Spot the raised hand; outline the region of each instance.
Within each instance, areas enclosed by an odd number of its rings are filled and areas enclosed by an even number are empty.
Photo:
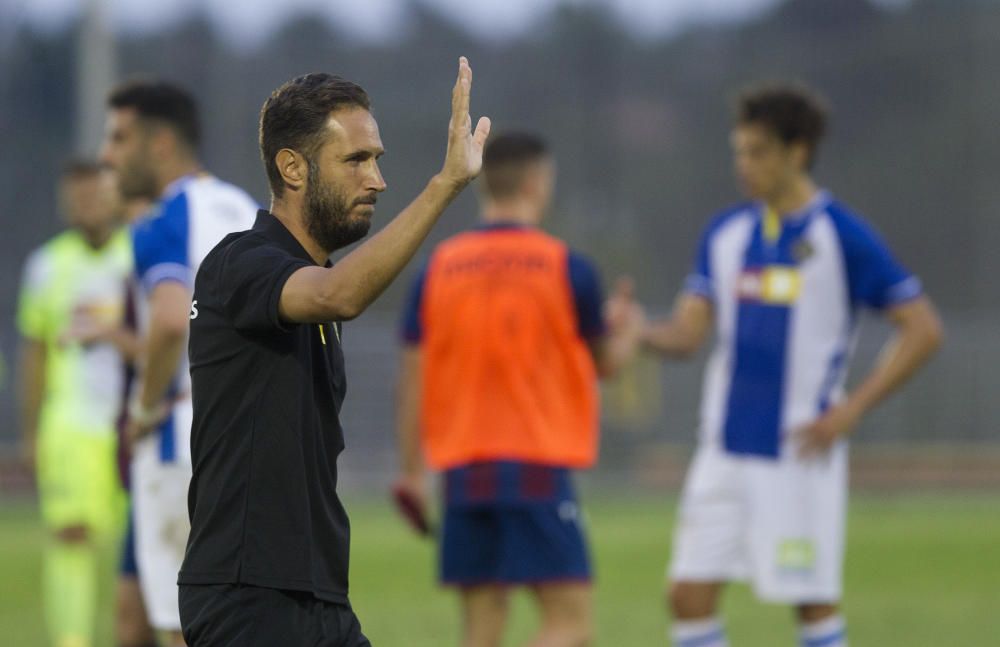
[[[470,105],[472,71],[466,58],[462,56],[459,60],[459,70],[452,96],[452,112],[450,121],[447,151],[441,175],[461,189],[478,175],[481,169],[483,148],[490,131],[491,123],[490,118],[483,116],[479,120],[473,133],[471,126]]]

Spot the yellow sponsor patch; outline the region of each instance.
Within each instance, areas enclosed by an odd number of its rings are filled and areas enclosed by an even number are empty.
[[[782,304],[793,304],[798,298],[801,290],[801,278],[797,269],[786,266],[772,266],[765,269],[762,274],[761,289],[761,300],[767,303]]]
[[[796,302],[801,292],[801,277],[798,270],[794,267],[781,265],[773,265],[751,271],[744,272],[739,281],[739,295],[741,299],[775,305],[789,305]]]
[[[816,551],[814,543],[808,539],[784,539],[778,545],[777,565],[782,569],[801,570],[809,570],[814,568],[816,560]]]

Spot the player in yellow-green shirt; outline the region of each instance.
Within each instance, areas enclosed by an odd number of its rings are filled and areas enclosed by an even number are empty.
[[[94,640],[102,567],[111,558],[122,522],[125,501],[117,478],[115,421],[122,392],[121,355],[134,353],[136,340],[121,328],[123,300],[122,287],[131,269],[131,250],[112,172],[93,162],[70,162],[60,180],[60,205],[70,227],[29,255],[25,267],[17,317],[22,343],[20,374],[23,454],[36,470],[42,517],[50,535],[45,551],[43,585],[47,624],[53,644],[59,647],[90,647]]]

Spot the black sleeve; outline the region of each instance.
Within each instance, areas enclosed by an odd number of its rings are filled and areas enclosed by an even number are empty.
[[[287,325],[279,318],[279,303],[282,290],[289,277],[300,268],[312,266],[309,262],[291,255],[266,241],[253,237],[247,237],[232,243],[223,260],[219,282],[219,295],[224,313],[237,330],[250,331],[287,330]]]

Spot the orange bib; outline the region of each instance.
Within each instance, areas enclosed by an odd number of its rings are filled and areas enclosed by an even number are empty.
[[[568,249],[563,242],[531,228],[472,231],[450,239],[437,248],[428,266],[421,307],[423,364],[422,430],[428,462],[437,469],[446,469],[476,461],[511,460],[577,468],[588,467],[596,461],[598,430],[597,374],[587,343],[579,336],[576,310],[568,269]]]

